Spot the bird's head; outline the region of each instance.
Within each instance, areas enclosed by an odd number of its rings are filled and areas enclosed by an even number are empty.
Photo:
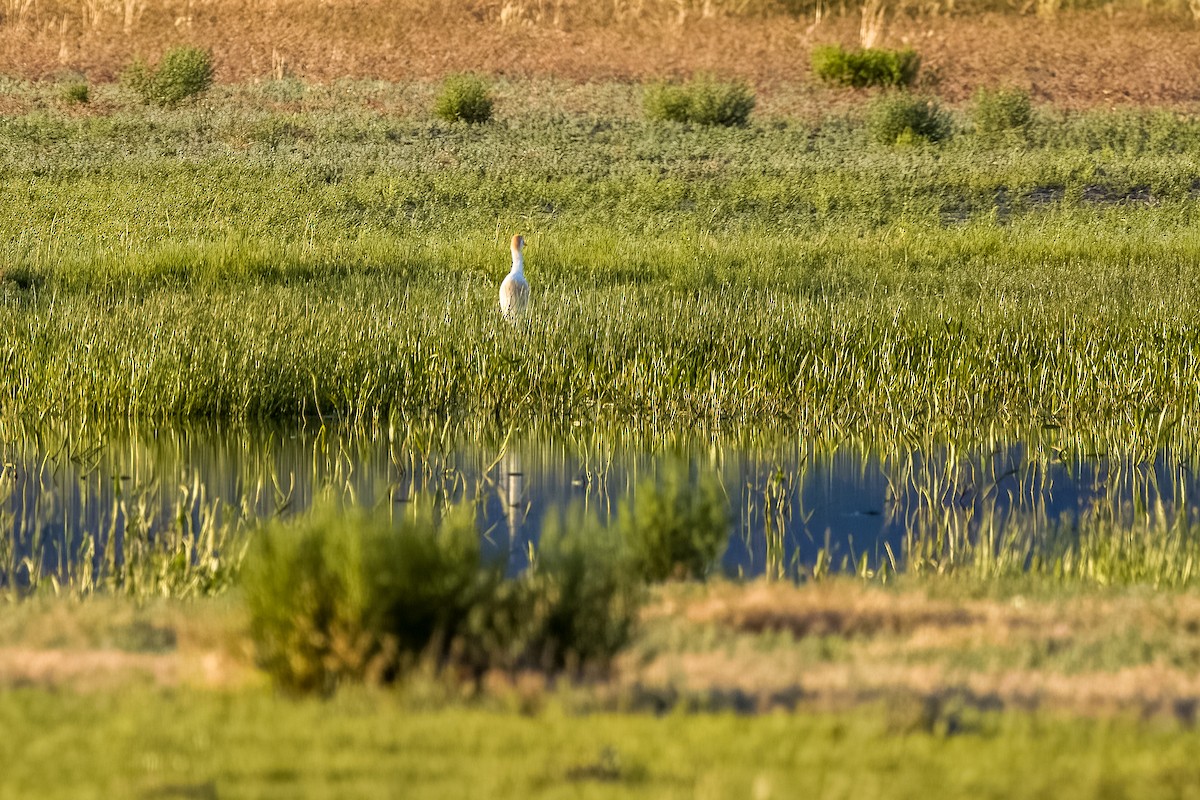
[[[525,241],[521,233],[513,236],[511,243],[511,248],[514,253],[520,253],[525,245]]]

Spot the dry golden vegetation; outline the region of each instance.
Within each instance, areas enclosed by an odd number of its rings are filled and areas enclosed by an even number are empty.
[[[626,696],[718,697],[739,708],[803,707],[840,708],[881,699],[903,709],[897,698],[944,702],[949,698],[986,708],[1050,708],[1088,715],[1118,713],[1172,716],[1192,723],[1200,703],[1200,682],[1194,664],[1200,649],[1200,597],[1127,593],[1049,597],[1039,594],[974,599],[910,589],[900,591],[836,582],[798,587],[760,582],[751,586],[718,585],[664,594],[646,613],[646,629],[634,649],[623,659],[619,681]]]
[[[900,589],[864,587],[850,580],[799,586],[769,583],[666,586],[644,612],[640,634],[606,681],[591,684],[571,701],[590,707],[647,708],[675,705],[762,711],[775,707],[836,710],[884,700],[892,715],[942,713],[942,705],[964,704],[977,708],[1049,709],[1094,716],[1131,713],[1193,722],[1200,707],[1200,597],[1130,591],[1052,597],[1039,592],[973,599],[932,587]],[[153,603],[140,607],[119,601],[44,599],[8,607],[0,627],[0,689],[22,686],[97,691],[138,684],[227,690],[261,685],[266,679],[255,667],[244,614],[237,605],[208,600],[202,615],[189,603]],[[549,699],[545,675],[492,673],[482,681],[483,697],[534,710]]]
[[[1122,104],[1189,105],[1200,97],[1200,39],[1196,35],[1198,0],[1108,4],[1093,10],[1067,10],[1059,0],[1032,0],[1021,5],[949,2],[851,5],[794,0],[618,0],[598,4],[583,0],[400,0],[257,0],[3,0],[0,4],[0,74],[33,80],[81,73],[94,82],[113,80],[135,55],[154,59],[172,45],[191,43],[213,50],[219,82],[242,82],[292,76],[313,82],[352,77],[400,81],[433,79],[464,69],[515,78],[552,76],[573,81],[641,80],[706,71],[747,79],[768,99],[779,86],[807,85],[818,101],[833,93],[811,85],[808,56],[813,45],[834,42],[916,48],[923,57],[925,87],[953,102],[967,98],[979,85],[1010,84],[1030,89],[1036,99],[1067,106]]]
[[[138,606],[115,598],[93,598],[86,602],[47,597],[5,606],[0,628],[0,689],[27,686],[101,692],[133,683],[170,687],[189,686],[228,688],[260,683],[264,680],[254,669],[244,613],[239,604],[208,600],[200,614],[194,606],[181,603],[149,603]]]

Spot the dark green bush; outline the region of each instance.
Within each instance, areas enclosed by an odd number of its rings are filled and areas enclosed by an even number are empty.
[[[70,104],[87,104],[90,99],[90,91],[87,82],[72,82],[64,86],[61,95],[64,101]]]
[[[1032,123],[1033,117],[1032,104],[1028,92],[1020,89],[992,89],[980,88],[974,95],[973,119],[976,131],[983,134],[994,134],[1014,131],[1019,133],[1027,131]]]
[[[566,533],[552,525],[544,537],[536,568],[520,578],[505,580],[499,566],[482,563],[473,506],[458,507],[438,517],[428,503],[396,524],[383,515],[324,508],[291,525],[275,524],[262,532],[244,567],[243,582],[260,664],[286,689],[297,692],[328,692],[345,681],[390,681],[420,663],[473,679],[492,669],[540,668],[553,671],[605,666],[628,639],[638,611],[640,586],[616,547],[614,536],[592,523]]]
[[[706,125],[740,126],[746,124],[756,103],[754,92],[743,82],[721,82],[710,76],[698,76],[685,84],[653,84],[647,88],[644,97],[644,109],[648,118],[657,121],[687,122]]]
[[[621,509],[619,524],[634,569],[646,580],[659,581],[671,578],[701,578],[709,572],[724,549],[729,535],[729,517],[724,495],[718,483],[713,479],[690,480],[687,471],[672,472],[660,485],[650,481],[639,485],[633,503],[626,502]]]
[[[859,88],[875,86],[894,88],[909,87],[915,82],[920,66],[920,56],[910,48],[898,51],[870,48],[848,52],[839,45],[827,45],[814,48],[811,54],[811,62],[814,75],[828,82]]]
[[[152,69],[140,59],[136,60],[122,73],[121,82],[140,95],[144,102],[170,107],[211,87],[213,76],[213,64],[211,54],[200,48],[184,46],[171,49],[163,57],[156,69]]]
[[[941,109],[936,100],[899,93],[880,96],[870,105],[867,122],[869,134],[874,141],[889,145],[904,145],[922,142],[938,142],[950,137],[952,130],[952,123],[949,114]]]
[[[435,102],[434,113],[448,122],[462,121],[472,125],[488,122],[492,116],[493,103],[487,84],[476,75],[462,74],[449,76],[443,83]]]

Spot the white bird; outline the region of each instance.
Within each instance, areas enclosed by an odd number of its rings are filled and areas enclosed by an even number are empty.
[[[500,286],[499,295],[500,310],[506,319],[513,320],[523,314],[527,307],[529,298],[529,286],[523,271],[524,263],[523,254],[524,240],[522,235],[518,234],[513,236],[511,243],[512,263],[511,271],[505,278]]]

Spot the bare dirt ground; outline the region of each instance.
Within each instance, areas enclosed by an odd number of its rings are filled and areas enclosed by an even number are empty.
[[[136,54],[154,61],[167,47],[187,42],[213,50],[219,82],[245,82],[287,75],[321,83],[343,78],[372,78],[398,82],[436,79],[448,73],[467,70],[515,78],[552,77],[573,81],[636,81],[708,71],[751,81],[760,93],[813,84],[808,59],[813,45],[838,42],[853,47],[859,43],[859,14],[824,17],[712,17],[657,15],[602,21],[578,14],[531,11],[519,4],[455,3],[444,0],[289,1],[245,3],[222,0],[152,4],[126,22],[117,13],[88,17],[86,8],[115,4],[61,5],[48,0],[23,15],[0,18],[0,74],[39,81],[80,72],[93,81],[113,81]],[[1200,36],[1192,20],[1131,11],[1061,12],[1050,19],[1012,13],[962,16],[913,16],[895,13],[885,25],[879,46],[916,48],[924,60],[924,88],[951,102],[962,101],[981,85],[1013,85],[1029,89],[1038,100],[1066,107],[1127,105],[1200,106]]]

